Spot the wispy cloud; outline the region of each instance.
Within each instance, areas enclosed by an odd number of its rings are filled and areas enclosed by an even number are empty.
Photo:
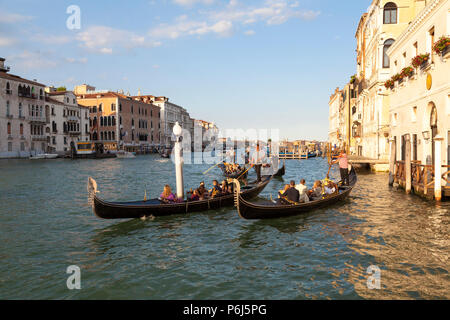
[[[199,12],[199,16],[193,18],[183,15],[176,18],[173,23],[164,23],[150,30],[149,35],[156,38],[162,38],[175,39],[185,36],[205,35],[210,33],[222,36],[230,36],[235,27],[244,26],[261,22],[267,25],[277,25],[282,24],[291,19],[313,20],[320,15],[320,11],[306,10],[299,9],[299,2],[288,0],[265,0],[260,6],[252,6],[242,3],[237,0],[230,0],[227,4],[219,9],[203,10]],[[179,0],[186,3],[192,3],[197,1]]]
[[[51,68],[56,67],[60,62],[56,59],[52,58],[53,54],[50,52],[45,52],[37,50],[35,51],[25,50],[20,53],[8,57],[12,64],[19,66],[23,69],[40,69]]]
[[[253,30],[248,30],[244,32],[245,35],[250,36],[254,35],[255,33],[255,31]]]
[[[77,34],[76,40],[80,42],[80,46],[90,51],[105,54],[112,54],[114,50],[127,49],[131,49],[139,47],[156,47],[162,44],[158,41],[154,41],[143,36],[130,31],[112,28],[107,26],[92,26]]]
[[[214,3],[215,0],[173,0],[173,2],[179,5],[186,6],[191,6],[199,3],[202,4],[210,5],[210,4]]]
[[[17,40],[13,38],[7,37],[5,37],[0,35],[0,47],[7,47],[15,45],[17,42]]]
[[[84,57],[82,58],[77,58],[67,57],[69,58],[65,58],[65,61],[69,63],[75,64],[79,63],[77,64],[84,64],[88,62],[88,59]]]
[[[0,15],[0,23],[9,24],[28,21],[33,19],[33,17],[29,16],[22,15],[14,13],[2,12]]]

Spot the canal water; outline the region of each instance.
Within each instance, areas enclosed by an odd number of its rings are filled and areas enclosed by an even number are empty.
[[[86,181],[90,175],[96,179],[102,198],[113,200],[142,200],[146,189],[148,197],[156,197],[165,183],[175,186],[173,163],[153,155],[128,159],[80,160],[0,160],[0,299],[400,299],[450,299],[449,202],[437,205],[389,188],[386,174],[359,174],[358,184],[347,202],[300,216],[270,221],[243,221],[232,208],[209,212],[144,220],[107,221],[96,218],[87,203]],[[285,180],[274,180],[260,196],[269,198],[289,180],[305,178],[309,186],[317,179],[323,178],[328,168],[325,159],[312,159],[301,161],[288,161]],[[205,177],[202,173],[209,165],[187,165],[184,172],[186,184],[196,187],[201,180],[208,182],[221,176],[219,169],[212,170]],[[75,264],[81,268],[81,290],[68,290],[66,268]],[[368,289],[369,266],[380,268],[380,289]]]

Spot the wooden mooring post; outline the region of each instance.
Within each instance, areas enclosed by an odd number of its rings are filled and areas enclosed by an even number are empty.
[[[438,135],[434,138],[435,148],[434,146],[435,152],[435,161],[434,165],[435,179],[434,192],[435,200],[439,202],[442,200],[442,169],[441,152],[441,148],[442,142],[444,139],[439,135]]]
[[[395,139],[391,138],[390,141],[391,146],[390,147],[390,159],[389,178],[389,184],[391,187],[394,183],[395,177],[395,172],[396,152],[396,143]]]
[[[411,163],[411,149],[410,136],[406,134],[405,145],[405,190],[407,194],[411,193],[412,184]]]

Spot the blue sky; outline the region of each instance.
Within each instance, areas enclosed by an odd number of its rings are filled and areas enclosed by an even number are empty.
[[[328,99],[335,87],[344,85],[355,71],[355,32],[360,16],[371,3],[367,0],[334,1],[330,0],[165,0],[105,1],[36,1],[15,0],[1,3],[0,22],[0,56],[5,57],[12,73],[55,86],[63,85],[72,90],[76,84],[87,83],[100,89],[123,90],[135,95],[140,88],[142,93],[169,97],[171,101],[187,108],[192,117],[216,122],[221,129],[280,129],[280,138],[326,140],[328,128]],[[70,5],[78,5],[81,11],[81,29],[71,31],[66,27],[67,9]]]

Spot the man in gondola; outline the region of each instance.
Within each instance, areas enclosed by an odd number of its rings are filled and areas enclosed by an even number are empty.
[[[342,185],[347,186],[349,185],[349,181],[348,162],[348,158],[346,153],[345,150],[341,150],[340,154],[339,155],[336,160],[331,164],[334,164],[339,163],[340,173],[341,178],[342,182]]]
[[[251,159],[251,163],[254,167],[255,171],[257,175],[257,182],[261,182],[261,175],[262,161],[264,157],[264,152],[262,152],[260,146],[259,141],[256,146],[256,150],[255,150]]]
[[[282,194],[279,202],[277,203],[282,204],[287,204],[282,200],[288,200],[288,202],[295,203],[299,203],[300,199],[300,194],[296,187],[295,181],[291,181],[289,185],[289,188]]]

